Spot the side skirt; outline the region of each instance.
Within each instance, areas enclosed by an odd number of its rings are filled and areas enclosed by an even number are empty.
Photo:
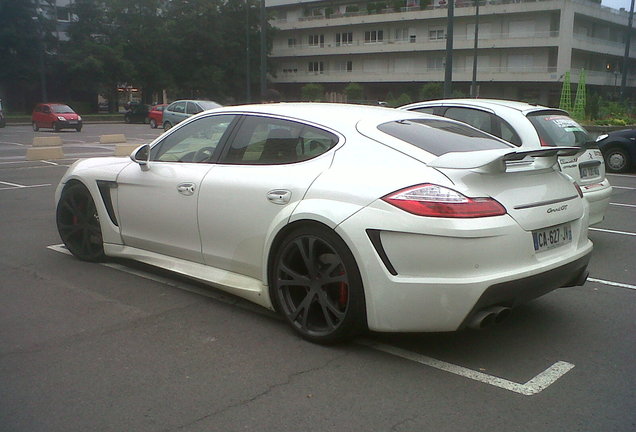
[[[202,264],[167,256],[144,250],[122,245],[104,243],[104,251],[107,256],[131,259],[137,261],[177,273],[200,281],[269,309],[274,309],[270,299],[268,287],[259,280],[235,273]]]

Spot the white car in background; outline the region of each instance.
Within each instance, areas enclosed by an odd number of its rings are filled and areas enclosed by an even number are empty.
[[[77,161],[67,170],[56,191],[58,231],[67,249],[81,260],[97,261],[112,257],[130,258],[195,278],[281,313],[299,335],[314,342],[327,343],[350,338],[364,329],[389,332],[453,331],[466,327],[481,327],[504,318],[512,308],[557,288],[584,284],[592,245],[587,237],[588,207],[577,184],[554,168],[558,156],[576,155],[577,148],[520,149],[465,124],[431,115],[385,108],[334,104],[276,104],[217,108],[187,119],[152,142],[135,150],[130,157],[93,158]]]
[[[559,158],[559,168],[575,180],[582,190],[590,206],[590,225],[600,223],[603,219],[610,200],[612,189],[605,175],[605,167],[603,155],[586,130],[568,115],[566,111],[515,101],[488,99],[447,99],[414,103],[399,108],[399,109],[433,114],[461,121],[505,140],[517,146],[530,149],[535,148],[559,146],[579,146],[584,152],[577,157],[567,156]]]

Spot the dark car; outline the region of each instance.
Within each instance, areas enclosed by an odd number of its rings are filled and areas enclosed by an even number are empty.
[[[605,160],[606,169],[611,172],[620,173],[636,168],[636,129],[626,129],[603,134],[596,138],[596,142],[602,153]]]
[[[124,119],[125,123],[148,123],[148,116],[149,108],[147,104],[128,104],[126,107],[126,111],[124,115]]]
[[[82,118],[72,108],[67,105],[59,103],[40,103],[35,106],[32,115],[32,122],[33,130],[37,131],[41,128],[51,128],[57,131],[64,129],[74,129],[79,132],[82,128]]]
[[[1,128],[5,127],[6,123],[6,118],[5,120],[4,112],[2,106],[2,100],[0,100],[0,128]]]

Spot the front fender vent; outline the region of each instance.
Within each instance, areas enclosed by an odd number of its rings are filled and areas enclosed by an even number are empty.
[[[111,221],[115,226],[119,226],[115,213],[112,201],[111,190],[112,189],[117,187],[117,183],[113,181],[97,180],[97,184],[102,200],[107,211],[109,217]]]

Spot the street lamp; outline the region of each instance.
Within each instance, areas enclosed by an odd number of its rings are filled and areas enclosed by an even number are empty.
[[[246,14],[246,36],[245,34],[246,40],[246,101],[247,103],[251,102],[251,88],[250,65],[250,34],[249,17],[250,7],[249,0],[245,0]]]
[[[474,38],[473,61],[472,77],[471,90],[471,97],[477,98],[477,84],[476,86],[477,68],[478,35],[479,19],[479,0],[475,0],[475,25]]]
[[[453,29],[454,7],[454,0],[449,0],[448,3],[447,19],[446,50],[445,75],[444,84],[444,98],[450,98],[452,95],[452,61],[453,39]]]
[[[46,48],[45,41],[45,30],[41,21],[44,17],[44,12],[40,5],[39,0],[37,0],[35,12],[36,15],[32,17],[37,27],[40,46],[38,52],[38,64],[40,79],[42,102],[48,102],[46,77],[45,62],[45,52]]]

